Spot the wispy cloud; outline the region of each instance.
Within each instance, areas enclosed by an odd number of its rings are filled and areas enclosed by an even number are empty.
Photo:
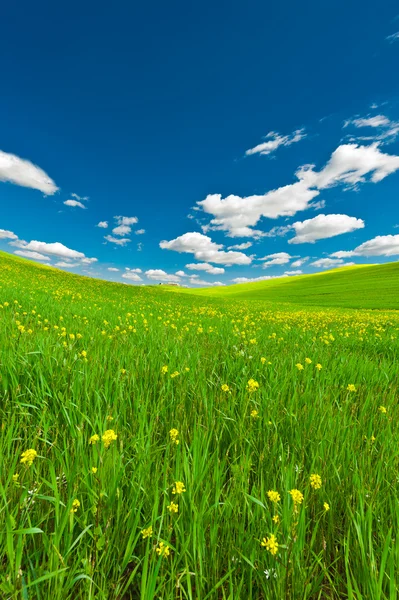
[[[47,195],[53,195],[59,189],[53,180],[39,167],[28,160],[19,157],[13,154],[10,154],[0,150],[0,181],[12,183],[21,186],[38,190]]]
[[[306,137],[305,129],[299,129],[288,135],[281,135],[276,132],[269,132],[264,138],[265,141],[250,149],[245,152],[246,156],[257,154],[264,155],[269,155],[277,150],[280,146],[289,146],[300,141]]]

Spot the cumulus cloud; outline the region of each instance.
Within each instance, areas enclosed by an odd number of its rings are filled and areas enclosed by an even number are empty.
[[[250,264],[253,260],[243,253],[234,251],[222,251],[223,245],[214,243],[210,237],[197,232],[188,232],[170,241],[165,240],[160,242],[160,248],[171,250],[181,253],[192,253],[197,260],[219,264],[226,266],[235,265],[243,265]]]
[[[67,199],[69,200],[64,201],[64,204],[68,206],[74,207],[78,207],[84,209],[88,208],[81,202],[71,199]]]
[[[142,270],[139,268],[129,269],[131,268],[125,267],[126,272],[127,271],[130,271],[136,273],[142,273]]]
[[[47,195],[53,195],[59,189],[51,178],[40,168],[28,160],[23,159],[13,154],[10,154],[0,150],[0,181],[12,183],[21,186],[39,190]]]
[[[288,276],[292,276],[299,275],[303,273],[302,270],[293,270],[289,271],[285,271],[284,274]]]
[[[127,235],[131,233],[132,225],[136,224],[138,221],[137,217],[115,216],[114,218],[117,224],[117,225],[112,231],[113,234],[119,236],[123,236]]]
[[[305,129],[299,129],[288,135],[281,135],[276,132],[269,132],[264,138],[265,141],[258,145],[253,148],[247,150],[245,153],[248,156],[256,154],[268,155],[277,150],[281,146],[289,146],[294,143],[298,142],[306,137]]]
[[[297,268],[295,267],[300,267],[306,262],[309,260],[309,257],[303,257],[291,263],[291,267]]]
[[[19,239],[10,242],[10,245],[21,248],[24,253],[20,252],[15,252],[15,253],[28,258],[33,258],[37,260],[44,260],[37,257],[40,256],[48,257],[47,260],[54,257],[60,259],[65,259],[65,261],[75,261],[77,265],[71,265],[74,266],[89,264],[91,264],[98,261],[98,259],[86,257],[84,253],[71,249],[59,242],[50,243],[34,240],[27,242]],[[59,263],[55,266],[64,266]],[[67,266],[71,266],[69,262]]]
[[[240,277],[235,278],[231,280],[234,283],[240,284],[241,283],[247,283],[261,281],[279,278],[286,277],[286,275],[281,275],[277,276],[263,276],[254,278]]]
[[[28,251],[20,250],[16,250],[18,251],[14,251],[14,254],[30,259],[44,262],[48,262],[51,261],[49,257],[44,255],[37,252]]]
[[[109,242],[118,245],[123,246],[130,242],[131,240],[128,238],[116,238],[110,235],[106,235],[108,236],[104,236],[104,239]]]
[[[55,264],[56,267],[65,268],[74,268],[80,265],[78,264],[80,263],[73,263],[65,261],[60,261],[56,263]]]
[[[218,282],[210,282],[196,278],[193,278],[189,280],[192,285],[206,286],[204,287],[207,287],[224,286],[225,284],[221,282],[217,281]]]
[[[257,260],[264,261],[265,261],[263,265],[262,264],[262,268],[268,268],[269,266],[276,265],[281,265],[286,264],[294,257],[291,257],[289,253],[284,252],[281,252],[277,253],[271,254]]]
[[[233,245],[228,247],[228,250],[245,250],[251,247],[252,246],[252,242],[248,242],[250,241],[239,244]]]
[[[186,264],[186,268],[190,270],[193,270],[204,271],[210,274],[216,275],[225,273],[225,269],[220,267],[215,267],[208,263],[189,263],[191,264]]]
[[[353,187],[368,180],[375,184],[399,169],[399,156],[383,153],[378,146],[378,142],[367,146],[355,144],[345,144],[338,147],[332,154],[328,162],[320,171],[316,171],[314,165],[305,165],[298,169],[296,176],[299,181],[262,194],[243,197],[231,195],[224,198],[219,194],[211,194],[197,204],[203,211],[213,217],[205,229],[226,231],[229,237],[261,237],[265,235],[263,231],[254,228],[262,217],[271,219],[275,219],[282,216],[293,216],[299,211],[313,207],[312,201],[319,195],[321,190],[340,185],[348,187]]]
[[[8,239],[15,240],[19,237],[13,232],[8,230],[0,229],[0,239]]]
[[[97,227],[102,228],[108,228],[108,222],[106,221],[100,221],[97,225]]]
[[[132,281],[142,281],[142,278],[136,273],[132,271],[126,271],[122,276],[122,278]]]
[[[175,274],[180,277],[184,277],[188,276],[184,271],[180,270],[175,273]]]
[[[377,236],[372,239],[365,242],[360,245],[352,251],[339,251],[332,254],[330,256],[340,259],[348,257],[359,256],[371,257],[372,256],[399,256],[399,235],[387,235],[385,236]]]
[[[180,281],[180,278],[176,275],[167,273],[163,270],[159,269],[152,269],[145,271],[145,274],[148,279],[168,283],[175,283]]]
[[[119,272],[120,270],[120,269],[113,267],[108,267],[108,269],[106,270],[113,272]]]
[[[310,264],[315,267],[328,268],[339,266],[342,266],[344,262],[342,259],[336,258],[335,259],[329,258],[323,258],[315,261],[311,263]]]
[[[140,230],[136,230],[134,233],[137,235],[141,235],[145,234],[145,229],[138,229]]]
[[[291,244],[308,243],[313,243],[317,240],[329,238],[363,228],[365,227],[364,221],[361,219],[341,214],[321,214],[313,218],[300,222],[295,222],[292,226],[295,231],[296,236],[287,242]]]

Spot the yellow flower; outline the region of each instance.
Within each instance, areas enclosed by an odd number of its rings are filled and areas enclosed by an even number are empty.
[[[29,449],[25,451],[24,451],[21,456],[21,461],[19,461],[23,464],[26,464],[28,467],[32,465],[34,460],[37,456],[37,451],[33,449]]]
[[[316,490],[321,488],[322,484],[322,480],[319,474],[312,474],[310,477],[310,483],[312,488]]]
[[[88,351],[82,350],[80,354],[83,358],[86,358],[87,356],[87,352]]]
[[[181,374],[177,371],[173,372],[170,376],[172,378],[174,378],[178,376],[179,375]]]
[[[72,513],[76,513],[78,509],[80,506],[80,501],[78,499],[74,499],[72,503],[72,507],[70,511]]]
[[[141,531],[142,539],[145,539],[151,537],[153,534],[153,530],[152,526],[148,526],[150,527],[144,529]]]
[[[312,362],[313,361],[309,358],[305,358],[305,362],[308,364],[311,364]]]
[[[324,502],[323,505],[323,507],[326,512],[330,510],[330,507],[328,503],[326,502]]]
[[[298,490],[296,489],[292,489],[289,493],[291,496],[294,503],[294,505],[298,505],[302,503],[304,497],[302,493]]]
[[[177,513],[178,511],[178,505],[172,501],[167,507],[170,513]]]
[[[261,546],[265,547],[267,551],[269,551],[273,556],[277,554],[278,550],[278,545],[276,536],[272,533],[269,538],[263,538],[262,543],[261,541]]]
[[[260,359],[262,364],[265,364],[267,360],[265,357],[261,357],[261,359]]]
[[[223,392],[227,392],[226,393],[230,391],[230,389],[228,385],[226,384],[222,384],[221,388]]]
[[[122,375],[126,374],[126,369],[122,368],[120,371],[120,372]]]
[[[387,412],[387,411],[386,407],[385,407],[381,405],[378,410],[383,414],[386,414]]]
[[[114,430],[110,429],[105,431],[102,437],[102,440],[104,444],[105,448],[109,448],[110,444],[111,446],[112,441],[114,441],[117,439],[117,435]]]
[[[183,482],[177,481],[174,486],[172,492],[173,496],[174,495],[178,494],[179,495],[186,491],[185,485]]]
[[[320,371],[322,369],[322,365],[319,363],[318,363],[314,366]]]
[[[298,371],[300,371],[304,369],[303,365],[301,363],[297,363],[295,366],[297,367]]]
[[[175,443],[177,446],[179,443],[178,437],[179,433],[177,429],[174,428],[169,431],[170,438],[172,443]]]
[[[113,420],[113,417],[109,415],[108,417],[107,415],[106,421],[109,422]]]
[[[165,365],[161,368],[161,373],[164,374],[166,374],[168,371],[168,367],[169,366]]]
[[[160,556],[168,557],[170,554],[170,549],[168,545],[164,544],[164,542],[160,542],[158,547],[156,549],[157,554]]]
[[[354,384],[348,384],[347,389],[350,392],[356,392],[356,388]]]
[[[250,392],[254,392],[258,390],[259,388],[259,383],[255,380],[251,378],[248,382],[247,385],[247,390]]]
[[[280,521],[280,519],[278,515],[274,515],[272,518],[273,522],[276,524],[278,524]]]
[[[279,502],[281,498],[279,493],[276,491],[271,490],[267,492],[267,495],[270,501],[274,503],[278,503]]]
[[[92,467],[91,470],[92,474],[96,474],[98,470],[98,468],[96,467]]]
[[[12,480],[14,484],[18,486],[19,484],[19,475],[20,474],[16,473],[12,476]]]
[[[255,419],[259,417],[259,415],[258,411],[259,410],[253,409],[250,414],[253,419]]]
[[[89,442],[89,444],[94,445],[100,440],[98,439],[100,439],[98,434],[94,434],[94,435],[90,437]]]

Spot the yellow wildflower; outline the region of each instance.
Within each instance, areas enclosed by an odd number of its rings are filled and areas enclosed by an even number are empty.
[[[386,407],[381,405],[378,410],[383,414],[386,414],[387,412],[387,411]]]
[[[168,371],[168,367],[169,366],[165,365],[161,368],[161,373],[164,374],[166,374]]]
[[[310,483],[312,488],[316,490],[321,488],[322,484],[322,480],[319,474],[312,474],[310,477]]]
[[[354,384],[348,384],[347,389],[350,392],[356,392],[356,388]]]
[[[300,505],[303,501],[304,496],[303,495],[300,491],[296,489],[292,489],[289,493],[291,496],[294,503],[294,505]]]
[[[305,358],[305,362],[308,364],[311,364],[312,362],[313,361],[309,358]]]
[[[156,549],[157,554],[160,556],[168,557],[170,554],[170,549],[168,545],[164,544],[164,542],[160,542],[158,547]]]
[[[177,446],[179,443],[178,437],[179,433],[177,429],[174,428],[169,431],[170,438],[172,443],[175,443]]]
[[[153,534],[153,530],[152,526],[148,526],[150,527],[144,529],[141,531],[142,539],[145,539],[151,537]]]
[[[23,464],[26,464],[28,467],[32,465],[34,460],[37,456],[37,451],[33,449],[29,449],[25,451],[24,451],[21,456],[21,461],[19,461]]]
[[[252,393],[253,392],[257,391],[259,388],[259,383],[255,380],[251,378],[248,382],[247,385],[247,390]]]
[[[177,371],[173,372],[170,376],[172,378],[174,378],[180,375],[181,374]]]
[[[226,384],[222,384],[221,388],[223,392],[230,392],[230,389],[228,385]]]
[[[94,435],[90,437],[89,442],[89,444],[94,445],[100,440],[98,439],[100,439],[98,434],[94,434]]]
[[[267,495],[270,501],[274,503],[278,503],[281,499],[280,494],[276,491],[271,490],[267,492]]]
[[[178,505],[172,501],[167,507],[170,513],[177,513],[178,511]]]
[[[268,551],[274,556],[277,554],[278,550],[278,545],[276,536],[272,533],[269,538],[263,538],[262,543],[261,541],[261,546],[265,547],[267,551]]]
[[[80,501],[78,499],[74,499],[72,503],[72,507],[70,511],[72,513],[76,513],[78,509],[80,506]]]
[[[267,360],[265,357],[261,357],[261,359],[260,359],[262,364],[265,364]]]
[[[322,365],[319,363],[318,362],[315,366],[315,368],[316,368],[320,371],[322,369]]]
[[[259,417],[259,413],[258,410],[254,409],[253,409],[250,414],[253,419],[255,419]]]
[[[110,429],[105,431],[102,437],[102,440],[104,444],[105,448],[109,448],[110,444],[111,446],[112,441],[114,441],[117,439],[117,435],[114,430]]]
[[[92,474],[96,474],[98,470],[98,468],[93,466],[91,469]]]
[[[298,371],[304,370],[304,366],[300,363],[297,363],[295,366],[297,367]]]
[[[276,524],[278,524],[280,521],[279,515],[275,515],[272,517],[272,521]]]
[[[185,485],[183,482],[177,481],[174,486],[172,492],[173,495],[179,495],[186,491]]]
[[[328,503],[326,502],[324,502],[323,505],[323,507],[326,512],[330,510],[330,507]]]

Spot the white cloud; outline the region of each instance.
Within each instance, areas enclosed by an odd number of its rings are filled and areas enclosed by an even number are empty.
[[[225,269],[220,267],[215,267],[208,263],[189,263],[191,264],[186,264],[186,268],[190,270],[193,270],[204,271],[210,274],[216,275],[217,274],[221,274],[225,273]]]
[[[126,272],[127,271],[130,271],[136,273],[142,273],[142,270],[139,268],[129,269],[131,268],[125,267]]]
[[[386,37],[385,39],[391,43],[392,43],[399,40],[399,31]]]
[[[180,278],[177,276],[173,274],[169,274],[164,271],[160,269],[150,269],[145,272],[146,277],[151,280],[154,280],[168,283],[179,282]]]
[[[306,262],[309,260],[309,257],[303,257],[305,258],[301,258],[291,263],[291,267],[300,267]]]
[[[275,132],[270,132],[264,137],[265,141],[258,145],[246,151],[245,153],[247,156],[257,154],[268,155],[277,150],[281,146],[289,146],[294,143],[298,142],[306,137],[305,129],[300,129],[293,132],[292,134],[283,136]]]
[[[85,201],[89,200],[89,198],[88,196],[82,197],[75,193],[71,193],[72,198],[74,198],[79,201]]]
[[[288,276],[292,276],[299,275],[303,273],[302,270],[293,270],[289,271],[285,271],[284,274]]]
[[[108,267],[108,269],[106,270],[113,272],[119,272],[120,270],[120,269],[113,267]]]
[[[106,221],[100,221],[97,225],[97,227],[102,228],[108,228],[108,222]]]
[[[129,238],[116,238],[110,235],[106,235],[108,236],[104,236],[104,239],[111,243],[113,243],[117,245],[123,246],[131,241]]]
[[[339,251],[332,254],[330,256],[340,259],[347,257],[358,256],[363,256],[367,257],[376,256],[399,256],[399,235],[387,235],[385,236],[377,236],[374,238],[363,243],[352,251]]]
[[[145,229],[138,229],[140,230],[136,230],[134,233],[137,235],[141,235],[145,234]]]
[[[194,285],[204,286],[207,287],[224,286],[225,284],[221,282],[217,281],[218,282],[210,282],[206,281],[196,278],[191,278],[190,281],[191,284]]]
[[[21,158],[13,154],[10,154],[0,150],[0,181],[8,182],[25,187],[36,189],[47,195],[53,195],[59,189],[51,178],[40,168],[29,161]]]
[[[116,216],[113,218],[117,221],[117,225],[112,231],[113,235],[122,236],[127,235],[131,233],[132,225],[137,223],[138,221],[137,217]]]
[[[365,127],[374,127],[372,128],[378,127],[385,126],[390,124],[390,120],[386,116],[382,115],[375,115],[370,117],[349,119],[344,124],[344,128],[351,124],[358,128]]]
[[[26,250],[30,250],[41,253],[62,258],[75,259],[81,259],[85,258],[84,253],[73,250],[60,243],[61,242],[49,243],[33,240],[23,246]]]
[[[345,185],[350,188],[367,180],[367,175],[372,183],[378,182],[399,169],[399,156],[382,153],[377,142],[368,146],[363,146],[356,144],[345,144],[338,147],[331,156],[328,162],[321,171],[314,171],[314,165],[306,165],[299,168],[296,174],[298,181],[294,183],[268,192],[262,195],[256,195],[245,197],[231,195],[224,198],[219,194],[208,195],[205,200],[196,203],[204,212],[213,216],[209,225],[205,226],[205,230],[218,230],[227,231],[228,237],[263,237],[265,233],[254,228],[262,217],[273,219],[283,216],[293,216],[298,212],[312,207],[312,200],[320,194],[320,190],[339,185]]]
[[[289,244],[309,243],[313,243],[317,240],[330,238],[339,235],[359,229],[364,228],[364,220],[341,214],[321,214],[313,218],[300,222],[295,222],[292,226],[295,230],[296,236],[288,241]]]
[[[68,206],[74,207],[78,207],[84,209],[88,208],[83,204],[80,202],[76,200],[69,199],[69,200],[64,201],[64,204]]]
[[[126,271],[122,276],[122,278],[132,281],[142,281],[142,278],[136,273],[132,271]]]
[[[14,254],[30,259],[39,261],[48,262],[50,261],[49,257],[44,255],[37,252],[28,251],[20,250],[16,250],[18,251],[14,251]]]
[[[91,264],[99,261],[98,260],[97,258],[90,258],[86,257],[82,259],[81,258],[81,263],[84,264]]]
[[[188,232],[170,241],[160,241],[160,248],[175,251],[181,253],[190,253],[194,254],[195,258],[200,261],[204,261],[229,266],[234,264],[243,265],[252,263],[252,258],[240,252],[230,251],[222,251],[223,245],[214,243],[210,237],[197,232]]]
[[[64,268],[74,268],[80,265],[78,264],[80,263],[72,263],[64,261],[62,261],[55,263],[56,268],[57,267]]]
[[[234,279],[230,280],[234,283],[240,284],[241,283],[247,283],[261,281],[286,277],[286,275],[281,275],[277,276],[264,276],[253,278],[242,277],[238,277]]]
[[[184,271],[180,270],[175,273],[175,274],[180,277],[184,277],[188,276]]]
[[[286,264],[294,257],[291,257],[288,253],[284,252],[278,252],[280,253],[275,253],[264,257],[257,260],[264,261],[265,261],[263,265],[262,264],[262,268],[268,268],[269,266],[276,265],[281,265]]]
[[[0,239],[9,239],[14,240],[18,239],[18,236],[14,233],[13,232],[8,230],[0,229]]]
[[[250,241],[239,244],[233,245],[228,247],[228,250],[245,250],[249,248],[253,245],[252,242],[248,242]]]
[[[311,263],[310,264],[315,267],[329,268],[337,266],[342,266],[344,262],[343,260],[338,258],[334,259],[328,258],[322,258],[324,259],[319,259]]]

